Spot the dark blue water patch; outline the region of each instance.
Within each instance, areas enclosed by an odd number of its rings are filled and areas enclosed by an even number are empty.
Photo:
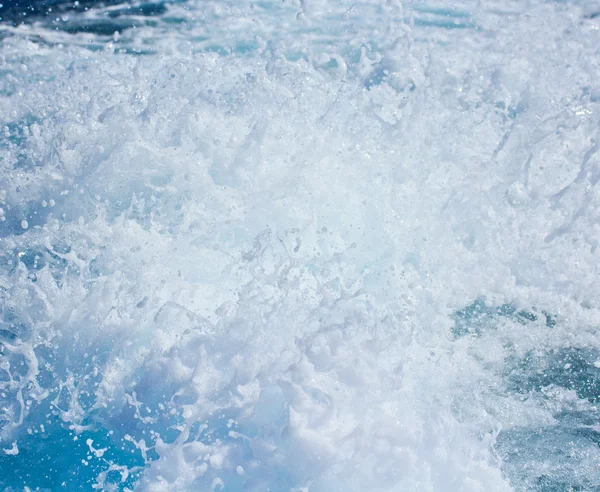
[[[111,36],[117,33],[121,33],[128,29],[146,26],[151,27],[155,27],[157,23],[140,22],[135,19],[129,19],[112,19],[100,20],[94,19],[63,23],[59,26],[61,30],[70,34],[83,33],[88,33],[100,36]]]
[[[106,472],[113,465],[126,468],[131,472],[128,477],[121,473],[124,469],[110,471],[106,479],[114,490],[132,489],[146,464],[145,459],[128,434],[136,440],[145,439],[149,445],[153,444],[148,437],[150,429],[163,432],[172,420],[163,425],[159,422],[146,423],[135,416],[135,407],[126,404],[120,408],[97,406],[98,390],[103,377],[103,369],[108,364],[115,347],[109,342],[100,343],[96,340],[81,340],[74,331],[71,335],[55,337],[46,344],[39,345],[34,349],[40,371],[36,378],[39,390],[24,380],[28,373],[27,360],[20,354],[3,349],[0,342],[0,356],[10,363],[10,376],[21,388],[23,401],[27,402],[28,411],[22,416],[15,390],[0,391],[0,429],[9,430],[20,415],[24,419],[23,424],[11,432],[11,439],[3,442],[2,449],[10,449],[10,442],[17,442],[18,455],[5,454],[0,449],[0,491],[10,486],[22,491],[25,486],[31,489],[66,490],[91,490],[101,472]],[[89,448],[88,440],[92,440],[92,448],[105,450],[100,457]],[[45,399],[35,402],[35,395],[47,391]],[[147,460],[159,458],[154,451],[148,451]],[[84,432],[78,433],[72,423],[73,417]]]
[[[108,470],[111,464],[126,467],[133,472],[124,480],[119,472],[111,472],[106,481],[113,484],[116,490],[132,489],[145,465],[140,453],[133,443],[123,438],[115,438],[114,433],[106,429],[90,430],[78,435],[64,422],[55,415],[50,414],[46,416],[39,416],[33,421],[29,422],[28,430],[15,437],[19,451],[17,455],[0,454],[0,488],[12,487],[22,491],[26,486],[33,490],[38,488],[53,490],[91,490],[101,472]],[[92,440],[93,449],[106,449],[100,458],[90,451],[88,440]]]
[[[539,492],[600,492],[600,486],[596,486],[592,485],[588,482],[584,482],[583,484],[576,484],[566,481],[556,480],[546,475],[542,475],[536,479],[535,488],[531,490],[539,490]]]
[[[107,16],[111,18],[115,18],[123,16],[133,16],[131,15],[148,17],[161,15],[167,12],[167,7],[165,3],[144,3],[146,4],[128,5],[118,9],[108,11]]]
[[[168,10],[168,5],[175,2],[179,3],[186,0],[168,0],[160,2],[145,2],[121,0],[82,0],[76,1],[54,0],[4,0],[0,9],[0,21],[15,25],[27,23],[38,22],[45,27],[60,30],[73,34],[85,32],[104,37],[112,36],[116,33],[121,33],[128,29],[145,26],[154,28],[158,23],[148,19],[163,16]]]
[[[528,353],[524,359],[509,362],[507,366],[511,368],[506,375],[507,384],[510,391],[523,394],[542,390],[552,385],[566,389],[575,391],[578,397],[595,403],[600,401],[600,366],[600,351],[592,348],[563,348],[540,354],[533,352]]]
[[[160,457],[152,450],[148,451],[147,460],[143,459],[140,451],[132,441],[143,438],[150,447],[154,443],[151,434],[158,431],[164,441],[173,443],[180,433],[174,431],[170,437],[166,432],[178,424],[174,421],[145,423],[134,417],[133,407],[124,407],[122,413],[115,414],[111,419],[101,420],[91,429],[78,434],[54,412],[46,406],[31,413],[26,420],[23,431],[14,437],[19,449],[18,455],[0,455],[0,489],[11,486],[21,491],[26,486],[31,489],[66,490],[91,490],[101,472],[106,472],[112,464],[128,468],[131,473],[125,480],[117,470],[110,473],[108,479],[114,490],[132,489],[149,463]],[[230,456],[237,463],[256,462],[257,444],[250,444],[253,438],[261,439],[259,429],[251,425],[240,426],[233,420],[239,413],[239,409],[223,409],[203,422],[199,422],[193,426],[187,442],[198,441],[207,444],[227,443],[231,445]],[[282,464],[273,463],[266,455],[260,462],[259,468],[241,478],[234,470],[224,471],[226,479],[226,490],[240,492],[254,486],[253,490],[289,490],[298,484],[298,478]],[[103,456],[99,457],[89,450],[88,440],[92,440],[92,448],[105,450]],[[205,490],[206,481],[200,477],[197,490]],[[93,423],[93,419],[86,419],[83,424]],[[241,437],[233,432],[240,432]]]
[[[88,10],[93,7],[97,8],[129,3],[125,0],[80,0],[76,1],[70,0],[4,0],[0,5],[0,16],[4,22],[20,23],[42,17],[51,16],[55,16],[71,12],[83,12]]]
[[[592,347],[567,347],[548,350],[531,350],[524,356],[511,355],[506,358],[501,376],[504,383],[504,390],[509,397],[525,400],[547,412],[549,408],[561,408],[553,413],[553,423],[511,428],[502,431],[497,438],[496,451],[502,461],[502,470],[516,491],[550,492],[587,491],[600,491],[600,469],[597,465],[600,459],[600,410],[595,406],[600,400],[600,350]],[[478,299],[454,314],[454,325],[452,332],[455,338],[468,336],[478,337],[495,331],[504,319],[522,326],[525,331],[531,323],[544,324],[548,330],[555,329],[560,324],[555,316],[532,307],[526,310],[516,308],[513,304],[489,305],[482,299]],[[555,395],[564,395],[566,390],[576,397],[574,401],[568,398],[560,405]]]
[[[600,350],[588,347],[564,347],[545,351],[531,351],[523,357],[510,357],[506,359],[506,368],[503,376],[508,394],[518,395],[523,399],[533,398],[540,408],[556,408],[555,393],[560,389],[574,392],[579,401],[566,400],[552,416],[554,421],[549,425],[511,428],[501,432],[497,439],[496,450],[503,461],[503,470],[516,490],[541,492],[600,491],[600,469],[597,465],[600,460],[600,409],[595,405],[600,399]]]
[[[597,466],[600,455],[600,448],[598,444],[600,434],[590,426],[589,422],[593,420],[598,421],[599,415],[595,411],[584,416],[578,415],[569,418],[559,419],[557,424],[538,428],[524,427],[503,431],[497,438],[496,451],[503,461],[503,470],[516,491],[551,492],[586,491],[600,491],[600,471]]]
[[[544,311],[540,312],[532,308],[530,311],[526,310],[520,310],[511,304],[504,304],[497,306],[488,306],[483,298],[476,300],[471,304],[455,312],[453,316],[454,320],[454,325],[452,329],[452,334],[457,338],[467,335],[478,336],[482,335],[487,330],[494,329],[502,318],[508,319],[523,325],[536,321],[541,317],[545,321],[546,327],[551,328],[555,327],[556,321],[555,316]]]

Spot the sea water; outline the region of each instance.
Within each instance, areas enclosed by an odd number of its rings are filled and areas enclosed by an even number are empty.
[[[51,2],[31,10],[4,10],[0,33],[0,482],[2,490],[277,491],[600,491],[600,3],[527,0],[441,2],[365,0],[191,1],[123,5]]]

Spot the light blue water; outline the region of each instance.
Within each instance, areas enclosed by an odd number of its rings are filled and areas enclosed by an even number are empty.
[[[445,491],[600,491],[600,249],[600,134],[600,5],[593,2],[341,2],[304,1],[276,2],[197,1],[122,5],[62,5],[30,11],[24,19],[3,5],[0,42],[0,490]]]

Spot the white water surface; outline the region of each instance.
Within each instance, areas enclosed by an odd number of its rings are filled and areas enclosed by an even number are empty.
[[[6,490],[283,491],[600,491],[600,72],[600,5],[596,2],[501,1],[423,2],[302,0],[239,2],[193,0],[169,4],[161,14],[109,16],[118,6],[46,18],[22,26],[0,25],[0,485]],[[113,35],[84,27],[100,22],[116,22]]]

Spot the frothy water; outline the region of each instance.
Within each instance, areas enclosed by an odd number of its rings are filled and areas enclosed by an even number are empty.
[[[600,133],[600,4],[545,1],[434,3],[288,1],[231,3],[194,0],[151,4],[57,5],[22,18],[6,16],[0,30],[0,482],[4,490],[277,491],[600,491]]]

